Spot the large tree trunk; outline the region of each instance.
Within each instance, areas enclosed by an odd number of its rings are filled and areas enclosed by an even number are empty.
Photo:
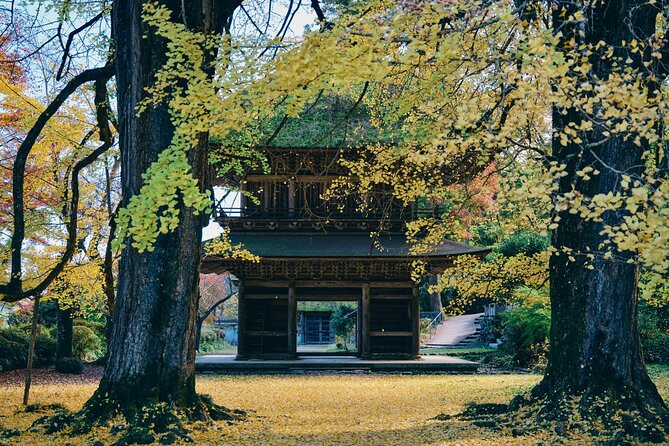
[[[129,420],[142,408],[157,403],[164,403],[192,418],[207,418],[201,400],[195,392],[195,334],[202,227],[205,221],[202,215],[194,215],[193,209],[180,205],[180,226],[174,232],[160,235],[152,252],[139,252],[130,246],[123,250],[119,266],[118,292],[114,306],[113,324],[106,367],[99,388],[83,410],[91,418],[107,418],[120,410]],[[166,42],[154,34],[141,19],[143,0],[118,0],[113,7],[113,31],[115,46],[123,197],[130,197],[138,193],[143,183],[142,175],[163,150],[170,145],[174,130],[167,105],[155,105],[137,117],[136,106],[146,96],[145,88],[152,84],[154,74],[166,62]],[[187,24],[190,29],[222,32],[224,24],[238,2],[205,0],[162,1],[174,12],[173,19]],[[207,159],[208,137],[202,134],[198,145],[190,150],[188,155],[193,174],[202,190],[206,190],[208,166]]]
[[[626,263],[632,253],[619,251],[611,260],[598,255],[592,261],[586,254],[600,252],[605,236],[600,234],[605,225],[619,225],[626,212],[622,209],[605,213],[602,222],[586,221],[577,213],[561,212],[559,224],[552,234],[552,245],[561,253],[550,258],[550,286],[552,317],[548,365],[544,379],[533,393],[547,401],[543,415],[549,418],[560,417],[569,409],[564,398],[573,398],[582,416],[613,419],[613,412],[621,409],[637,415],[622,419],[622,427],[628,434],[659,440],[662,435],[653,429],[666,414],[666,407],[649,377],[643,361],[637,321],[638,266]],[[587,197],[620,189],[620,170],[630,175],[641,173],[643,147],[636,146],[631,139],[613,138],[597,147],[587,147],[587,143],[606,139],[596,125],[595,130],[583,133],[583,143],[562,146],[558,137],[553,140],[553,154],[558,162],[566,164],[569,175],[560,180],[559,195],[571,191],[573,186]],[[570,51],[567,41],[574,36],[577,42],[594,43],[602,40],[611,45],[623,46],[622,42],[651,35],[655,28],[654,7],[643,2],[610,1],[598,2],[582,8],[587,20],[584,36],[579,34],[580,28],[565,21],[574,11],[574,3],[563,2],[554,12],[554,28],[563,31],[564,52]],[[553,112],[553,125],[557,133],[571,122],[578,124],[585,117],[574,109],[564,110],[556,108]],[[595,53],[592,58],[591,78],[607,79],[613,72],[612,62]],[[574,174],[586,166],[592,166],[601,172],[587,182]],[[622,61],[629,56],[637,67],[641,66],[640,55],[622,53]],[[566,247],[572,250],[573,259],[562,250]],[[635,423],[642,420],[638,427],[633,427],[633,418]],[[648,429],[642,432],[641,425]]]
[[[69,358],[73,356],[73,331],[72,308],[61,308],[59,304],[58,310],[57,323],[56,363],[57,361],[64,358]]]
[[[430,307],[431,311],[441,313],[443,310],[443,306],[441,298],[441,292],[433,292],[429,294],[430,302]],[[439,282],[439,274],[428,274],[428,285],[437,285]]]

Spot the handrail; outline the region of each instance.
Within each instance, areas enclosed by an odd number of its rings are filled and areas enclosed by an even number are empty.
[[[429,332],[429,336],[428,341],[433,337],[437,330],[437,326],[443,323],[444,316],[444,312],[440,311],[438,315],[433,318],[427,328]]]

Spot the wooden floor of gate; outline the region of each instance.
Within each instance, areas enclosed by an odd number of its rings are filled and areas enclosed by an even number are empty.
[[[446,356],[429,355],[416,359],[405,360],[383,359],[363,359],[352,356],[318,356],[302,357],[294,360],[278,359],[261,359],[237,360],[236,355],[222,355],[212,354],[198,356],[196,360],[196,371],[206,373],[290,373],[319,372],[370,372],[393,373],[475,373],[478,367],[477,363],[457,358]]]

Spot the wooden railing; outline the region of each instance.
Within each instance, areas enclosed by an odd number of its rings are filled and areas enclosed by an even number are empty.
[[[484,306],[484,316],[493,318],[497,316],[502,312],[508,310],[515,308],[513,305],[502,304],[496,303],[492,303]]]
[[[422,342],[429,342],[436,333],[439,325],[444,322],[444,312],[439,312],[431,321],[428,326],[426,330],[426,334],[425,338]]]
[[[368,220],[381,221],[385,220],[404,221],[435,216],[431,209],[417,209],[413,206],[403,208],[396,206],[388,210],[379,211],[373,210],[363,212],[356,209],[334,209],[325,206],[297,208],[250,206],[234,206],[232,207],[219,207],[217,210],[219,218],[223,220],[232,219],[325,219]]]

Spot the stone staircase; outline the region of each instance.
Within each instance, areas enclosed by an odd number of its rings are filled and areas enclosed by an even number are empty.
[[[435,334],[424,346],[427,347],[445,347],[464,348],[474,346],[480,344],[481,321],[485,317],[483,313],[478,314],[458,316],[451,317],[439,326]]]
[[[475,328],[475,332],[468,335],[457,343],[454,347],[465,348],[480,345],[481,325],[481,320],[486,316],[482,315],[474,319]]]

